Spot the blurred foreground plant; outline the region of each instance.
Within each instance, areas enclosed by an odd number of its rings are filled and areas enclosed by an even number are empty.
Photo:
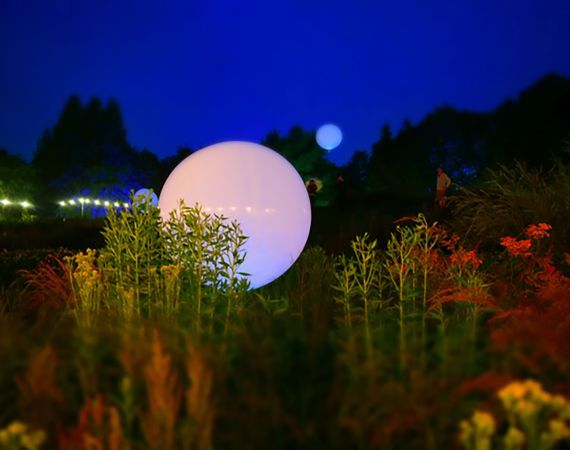
[[[45,433],[41,430],[30,430],[26,424],[19,422],[13,422],[3,429],[0,429],[0,450],[19,450],[23,449],[30,450],[39,450],[46,438]]]
[[[493,448],[502,448],[506,450],[550,450],[562,442],[570,443],[570,402],[561,395],[553,395],[543,390],[541,384],[532,380],[527,380],[523,382],[516,381],[504,386],[497,394],[501,402],[506,415],[508,426],[503,436],[493,439],[498,428],[492,415],[484,412],[476,411],[470,420],[465,420],[460,423],[460,432],[459,439],[464,449],[469,450],[489,450]],[[494,441],[497,445],[493,446]]]
[[[505,248],[507,268],[503,269],[505,282],[508,293],[502,300],[502,311],[492,319],[493,329],[491,335],[493,343],[502,350],[506,350],[535,375],[548,371],[552,376],[555,372],[566,379],[570,374],[570,289],[570,279],[554,264],[553,251],[548,238],[552,229],[548,223],[530,224],[523,232],[523,236],[518,238],[506,236],[501,239],[501,245]]]

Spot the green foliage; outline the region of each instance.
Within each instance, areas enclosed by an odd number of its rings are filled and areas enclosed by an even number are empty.
[[[424,449],[452,448],[457,445],[457,423],[472,412],[476,401],[490,403],[505,381],[531,370],[546,384],[568,388],[567,346],[569,325],[563,320],[568,289],[551,291],[532,308],[525,304],[504,326],[499,319],[474,327],[487,303],[487,277],[474,250],[466,250],[457,238],[421,215],[400,220],[385,245],[366,234],[352,240],[350,255],[332,257],[320,248],[308,248],[282,278],[254,292],[247,291],[239,277],[243,237],[238,225],[184,204],[164,223],[149,204],[142,204],[139,211],[125,211],[107,221],[105,249],[74,255],[67,270],[74,293],[63,309],[37,319],[32,311],[19,317],[17,304],[0,313],[0,429],[17,420],[45,432],[49,445],[57,441],[62,449],[76,448],[88,441],[96,448],[154,448],[239,449],[243,448]],[[491,449],[490,445],[501,441],[506,427],[490,425],[489,417],[479,414],[463,424],[459,440],[469,448]],[[537,326],[537,316],[555,333],[549,336],[544,327],[537,352],[530,367],[525,341],[511,332],[514,325]],[[536,436],[548,448],[568,431],[560,416],[549,422],[540,409]],[[529,441],[534,429],[523,422],[529,406],[521,402],[517,410],[506,408],[507,414],[516,413],[513,424]],[[568,280],[553,270],[541,252],[545,277],[569,287]],[[490,390],[472,376],[486,377],[486,370],[499,373]],[[497,328],[507,330],[505,349],[493,345]],[[537,237],[550,229],[544,224],[530,228]],[[539,393],[538,398],[560,405],[560,398]],[[552,354],[565,361],[553,373]],[[136,309],[135,281],[139,281],[140,311]],[[510,446],[519,436],[507,431]],[[126,280],[119,290],[117,279]],[[138,264],[138,279],[132,268]]]
[[[127,211],[108,210],[107,221],[102,233],[105,239],[105,245],[101,251],[98,263],[105,274],[107,283],[115,292],[111,294],[119,298],[132,289],[134,293],[134,302],[128,307],[132,313],[140,314],[143,307],[142,302],[143,296],[147,297],[151,293],[153,274],[163,265],[168,263],[164,241],[164,235],[161,229],[162,223],[159,209],[152,206],[149,199],[144,199],[142,204],[132,196],[133,207]]]
[[[226,329],[237,292],[243,292],[250,288],[244,276],[248,275],[238,270],[245,258],[243,247],[247,238],[242,232],[239,224],[220,215],[207,213],[198,205],[189,208],[181,202],[178,209],[173,211],[165,225],[165,249],[173,263],[181,266],[189,284],[189,291],[193,293],[196,325],[200,329],[202,317],[207,315],[212,323],[216,309],[216,302],[211,300],[216,298],[218,293],[224,293],[226,297]]]
[[[127,318],[143,315],[171,315],[180,312],[191,319],[197,330],[201,330],[203,321],[207,319],[210,329],[214,326],[215,313],[223,309],[225,316],[224,328],[227,328],[238,294],[246,291],[249,286],[244,274],[238,270],[245,257],[243,246],[246,240],[238,223],[221,216],[204,212],[200,206],[188,207],[181,202],[178,209],[172,212],[168,221],[163,222],[159,209],[152,205],[150,198],[135,200],[133,196],[133,207],[125,211],[110,211],[104,231],[105,245],[98,253],[92,250],[78,254],[68,260],[76,306],[74,310],[84,320],[90,323],[103,307]]]

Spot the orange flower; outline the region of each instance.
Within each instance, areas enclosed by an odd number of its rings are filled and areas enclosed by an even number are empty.
[[[509,236],[500,238],[500,244],[505,247],[510,254],[514,256],[522,256],[527,257],[531,256],[530,250],[531,246],[531,239],[519,240]]]
[[[536,225],[531,225],[526,228],[525,233],[529,238],[534,239],[540,239],[551,236],[549,232],[552,228],[552,226],[546,223],[540,223]]]
[[[477,268],[482,264],[482,260],[478,257],[475,250],[466,251],[466,250],[461,248],[453,253],[450,257],[450,261],[452,265],[463,266],[471,265],[475,268]]]

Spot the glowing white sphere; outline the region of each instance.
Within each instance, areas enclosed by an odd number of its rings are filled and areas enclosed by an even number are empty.
[[[318,129],[316,134],[316,138],[318,145],[322,148],[327,150],[331,150],[339,146],[342,141],[343,136],[341,131],[339,127],[333,124],[325,124]]]
[[[140,188],[134,195],[134,199],[135,203],[141,203],[148,198],[150,199],[150,203],[154,206],[158,206],[158,198],[156,194],[148,189],[144,188]]]
[[[311,210],[310,201],[303,181],[293,166],[283,157],[269,148],[253,143],[236,141],[219,143],[195,152],[182,161],[167,178],[159,198],[159,207],[163,218],[168,218],[169,212],[177,208],[182,198],[187,206],[199,204],[207,211],[223,215],[239,222],[245,235],[249,237],[245,245],[246,258],[239,270],[250,274],[249,278],[252,288],[260,287],[272,281],[287,271],[303,250],[309,234],[311,221]]]

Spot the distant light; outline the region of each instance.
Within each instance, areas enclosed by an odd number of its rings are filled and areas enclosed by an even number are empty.
[[[26,201],[22,201],[21,203],[20,201],[20,205],[25,208],[28,208],[32,206],[31,203],[30,203]]]
[[[91,202],[91,201],[88,197],[86,200],[85,198],[85,203],[88,204],[92,203]]]
[[[81,204],[85,203],[85,198],[82,197],[78,199]]]
[[[69,199],[69,204],[74,205],[76,204],[75,200],[71,199],[70,201]]]
[[[119,206],[120,208],[120,203],[118,202],[114,202],[114,204],[113,205],[118,208]]]
[[[141,188],[134,194],[134,198],[135,204],[143,203],[145,200],[151,202],[149,203],[155,207],[158,207],[158,198],[156,194],[150,190],[146,188]]]
[[[108,201],[104,201],[104,206],[110,206],[110,202]]]
[[[94,202],[95,205],[101,205],[101,203],[99,199],[95,199]]]
[[[129,205],[128,203],[123,203],[124,208],[126,209],[130,206]]]
[[[6,206],[11,204],[11,202],[7,199],[2,199],[0,202],[1,204],[2,202],[2,205]]]
[[[339,127],[333,124],[324,124],[317,130],[316,137],[317,142],[320,147],[326,150],[332,150],[340,145],[343,139],[343,135]]]
[[[60,206],[64,207],[66,206],[66,202],[64,201],[60,201],[58,202]]]

